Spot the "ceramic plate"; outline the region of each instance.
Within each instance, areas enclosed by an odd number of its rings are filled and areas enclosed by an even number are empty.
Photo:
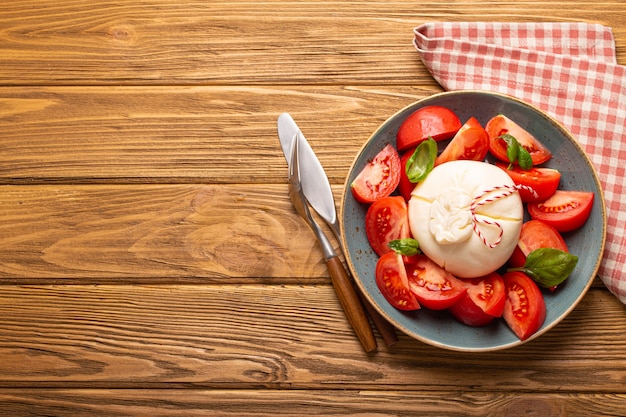
[[[392,323],[400,330],[423,342],[443,348],[460,351],[491,351],[513,347],[537,338],[561,321],[578,303],[587,291],[598,271],[605,243],[606,215],[599,181],[589,159],[571,135],[554,119],[532,106],[509,96],[481,91],[459,91],[438,94],[411,104],[391,117],[376,130],[357,155],[347,177],[341,202],[342,243],[349,267],[358,285],[372,304]],[[552,160],[542,166],[558,169],[562,176],[559,188],[565,190],[581,190],[595,192],[595,198],[591,216],[583,227],[575,231],[563,234],[570,251],[579,257],[578,263],[573,273],[554,293],[544,291],[547,313],[545,322],[538,332],[522,343],[501,318],[486,327],[474,328],[458,323],[447,311],[430,311],[424,308],[411,312],[403,312],[392,307],[378,290],[375,280],[375,268],[378,257],[370,247],[365,234],[364,220],[368,205],[357,202],[352,196],[349,186],[365,165],[388,143],[395,145],[397,130],[405,118],[419,108],[429,105],[442,105],[456,112],[463,124],[470,116],[476,117],[484,126],[491,117],[501,113],[511,118],[538,138],[553,154]]]

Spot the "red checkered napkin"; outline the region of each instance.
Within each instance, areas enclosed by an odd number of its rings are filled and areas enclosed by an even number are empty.
[[[611,292],[626,304],[626,178],[626,67],[616,64],[614,40],[610,28],[599,25],[579,23],[477,23],[444,22],[425,24],[416,28],[414,42],[422,60],[435,79],[445,90],[475,89],[495,91],[517,97],[542,109],[558,120],[575,136],[594,164],[603,187],[608,219],[607,243],[599,274],[601,279]]]

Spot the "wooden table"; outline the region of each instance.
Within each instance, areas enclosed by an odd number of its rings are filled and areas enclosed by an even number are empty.
[[[338,199],[352,158],[375,128],[392,113],[410,103],[441,90],[423,66],[411,43],[413,27],[427,21],[586,21],[612,26],[616,38],[618,62],[626,65],[626,2],[539,1],[385,2],[198,1],[154,0],[131,2],[26,0],[1,3],[0,13],[0,409],[5,416],[194,416],[297,416],[320,415],[355,416],[622,416],[626,414],[626,308],[597,281],[576,309],[561,324],[534,342],[497,353],[458,353],[431,347],[404,335],[389,349],[378,336],[379,350],[369,356],[362,351],[339,306],[314,235],[294,211],[287,197],[287,169],[276,134],[276,116],[286,110],[298,121],[326,169]]]

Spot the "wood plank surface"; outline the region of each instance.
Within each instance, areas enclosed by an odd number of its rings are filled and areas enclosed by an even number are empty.
[[[520,409],[532,416],[561,416],[598,415],[619,417],[621,408],[626,400],[621,394],[592,394],[574,395],[557,393],[552,395],[528,393],[514,394],[437,391],[399,392],[363,390],[357,391],[342,391],[331,395],[328,390],[209,390],[199,389],[179,391],[156,389],[115,390],[89,389],[40,389],[29,391],[8,389],[0,392],[0,405],[8,404],[6,411],[21,415],[61,415],[70,409],[74,416],[101,416],[112,417],[132,415],[143,416],[175,416],[182,415],[177,410],[184,409],[184,416],[207,416],[225,417],[234,416],[249,417],[282,416],[295,417],[321,415],[348,416],[386,416],[413,417],[417,409],[422,417],[518,417]],[[598,410],[606,410],[605,414],[597,414]]]
[[[377,332],[379,349],[369,356],[362,351],[341,310],[315,237],[291,207],[287,193],[287,166],[276,135],[276,116],[287,110],[295,117],[326,170],[338,202],[351,161],[374,130],[391,114],[418,99],[442,91],[421,62],[411,42],[413,28],[427,21],[546,21],[599,23],[613,28],[618,63],[626,64],[626,4],[622,1],[390,1],[207,1],[142,0],[133,2],[28,0],[0,3],[0,414],[10,416],[443,416],[626,416],[626,308],[597,280],[581,302],[563,322],[538,339],[519,347],[491,353],[453,352],[429,346],[400,333],[397,344],[386,348]]]
[[[53,6],[40,0],[6,3],[1,7],[3,40],[0,84],[9,85],[69,85],[136,84],[150,85],[229,84],[352,84],[356,78],[361,83],[378,85],[390,83],[416,84],[434,87],[434,80],[423,70],[415,72],[419,60],[411,44],[412,28],[426,21],[575,21],[598,22],[614,27],[621,42],[618,49],[620,63],[626,56],[625,30],[621,14],[623,5],[618,1],[589,3],[585,1],[504,2],[474,1],[416,3],[403,1],[383,2],[287,2],[283,1],[243,2],[221,1],[182,3],[171,0],[153,0],[116,5],[103,1],[82,2],[58,1]]]
[[[422,88],[395,86],[377,88],[345,86],[313,87],[270,87],[63,87],[5,88],[0,100],[0,183],[8,184],[42,182],[119,182],[159,183],[170,182],[236,183],[286,183],[287,167],[277,136],[276,117],[288,110],[302,128],[333,183],[343,183],[353,158],[372,133],[388,115],[433,92]]]
[[[326,267],[312,232],[295,212],[288,198],[286,185],[153,185],[61,185],[0,186],[0,210],[3,214],[0,220],[0,276],[6,282],[24,283],[35,279],[39,282],[51,279],[74,282],[141,282],[153,280],[234,283],[246,278],[253,281],[278,279],[306,281],[327,276]]]
[[[577,309],[559,325],[537,340],[519,347],[491,353],[451,353],[402,336],[400,342],[389,349],[382,347],[372,354],[365,355],[351,332],[330,285],[251,285],[142,285],[0,286],[0,332],[3,336],[0,342],[0,387],[94,387],[98,388],[175,387],[201,386],[212,388],[331,389],[421,391],[440,390],[443,386],[455,392],[467,389],[478,392],[609,393],[622,392],[626,370],[625,313],[623,305],[603,290],[592,290]]]

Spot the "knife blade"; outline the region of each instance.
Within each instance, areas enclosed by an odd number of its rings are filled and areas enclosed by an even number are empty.
[[[334,198],[328,178],[322,166],[310,145],[289,113],[282,113],[278,118],[278,134],[283,152],[288,164],[291,163],[290,159],[292,151],[293,138],[299,134],[300,136],[299,146],[300,166],[303,193],[311,206],[329,225],[338,240],[340,240],[340,235]]]
[[[341,237],[334,198],[328,178],[322,165],[318,158],[296,123],[289,113],[281,113],[278,118],[278,135],[285,158],[290,167],[294,138],[298,137],[299,169],[300,169],[303,194],[311,206],[325,221],[331,228],[337,240],[341,243]],[[396,343],[398,339],[395,328],[376,310],[357,288],[357,292],[369,315],[388,347]]]

